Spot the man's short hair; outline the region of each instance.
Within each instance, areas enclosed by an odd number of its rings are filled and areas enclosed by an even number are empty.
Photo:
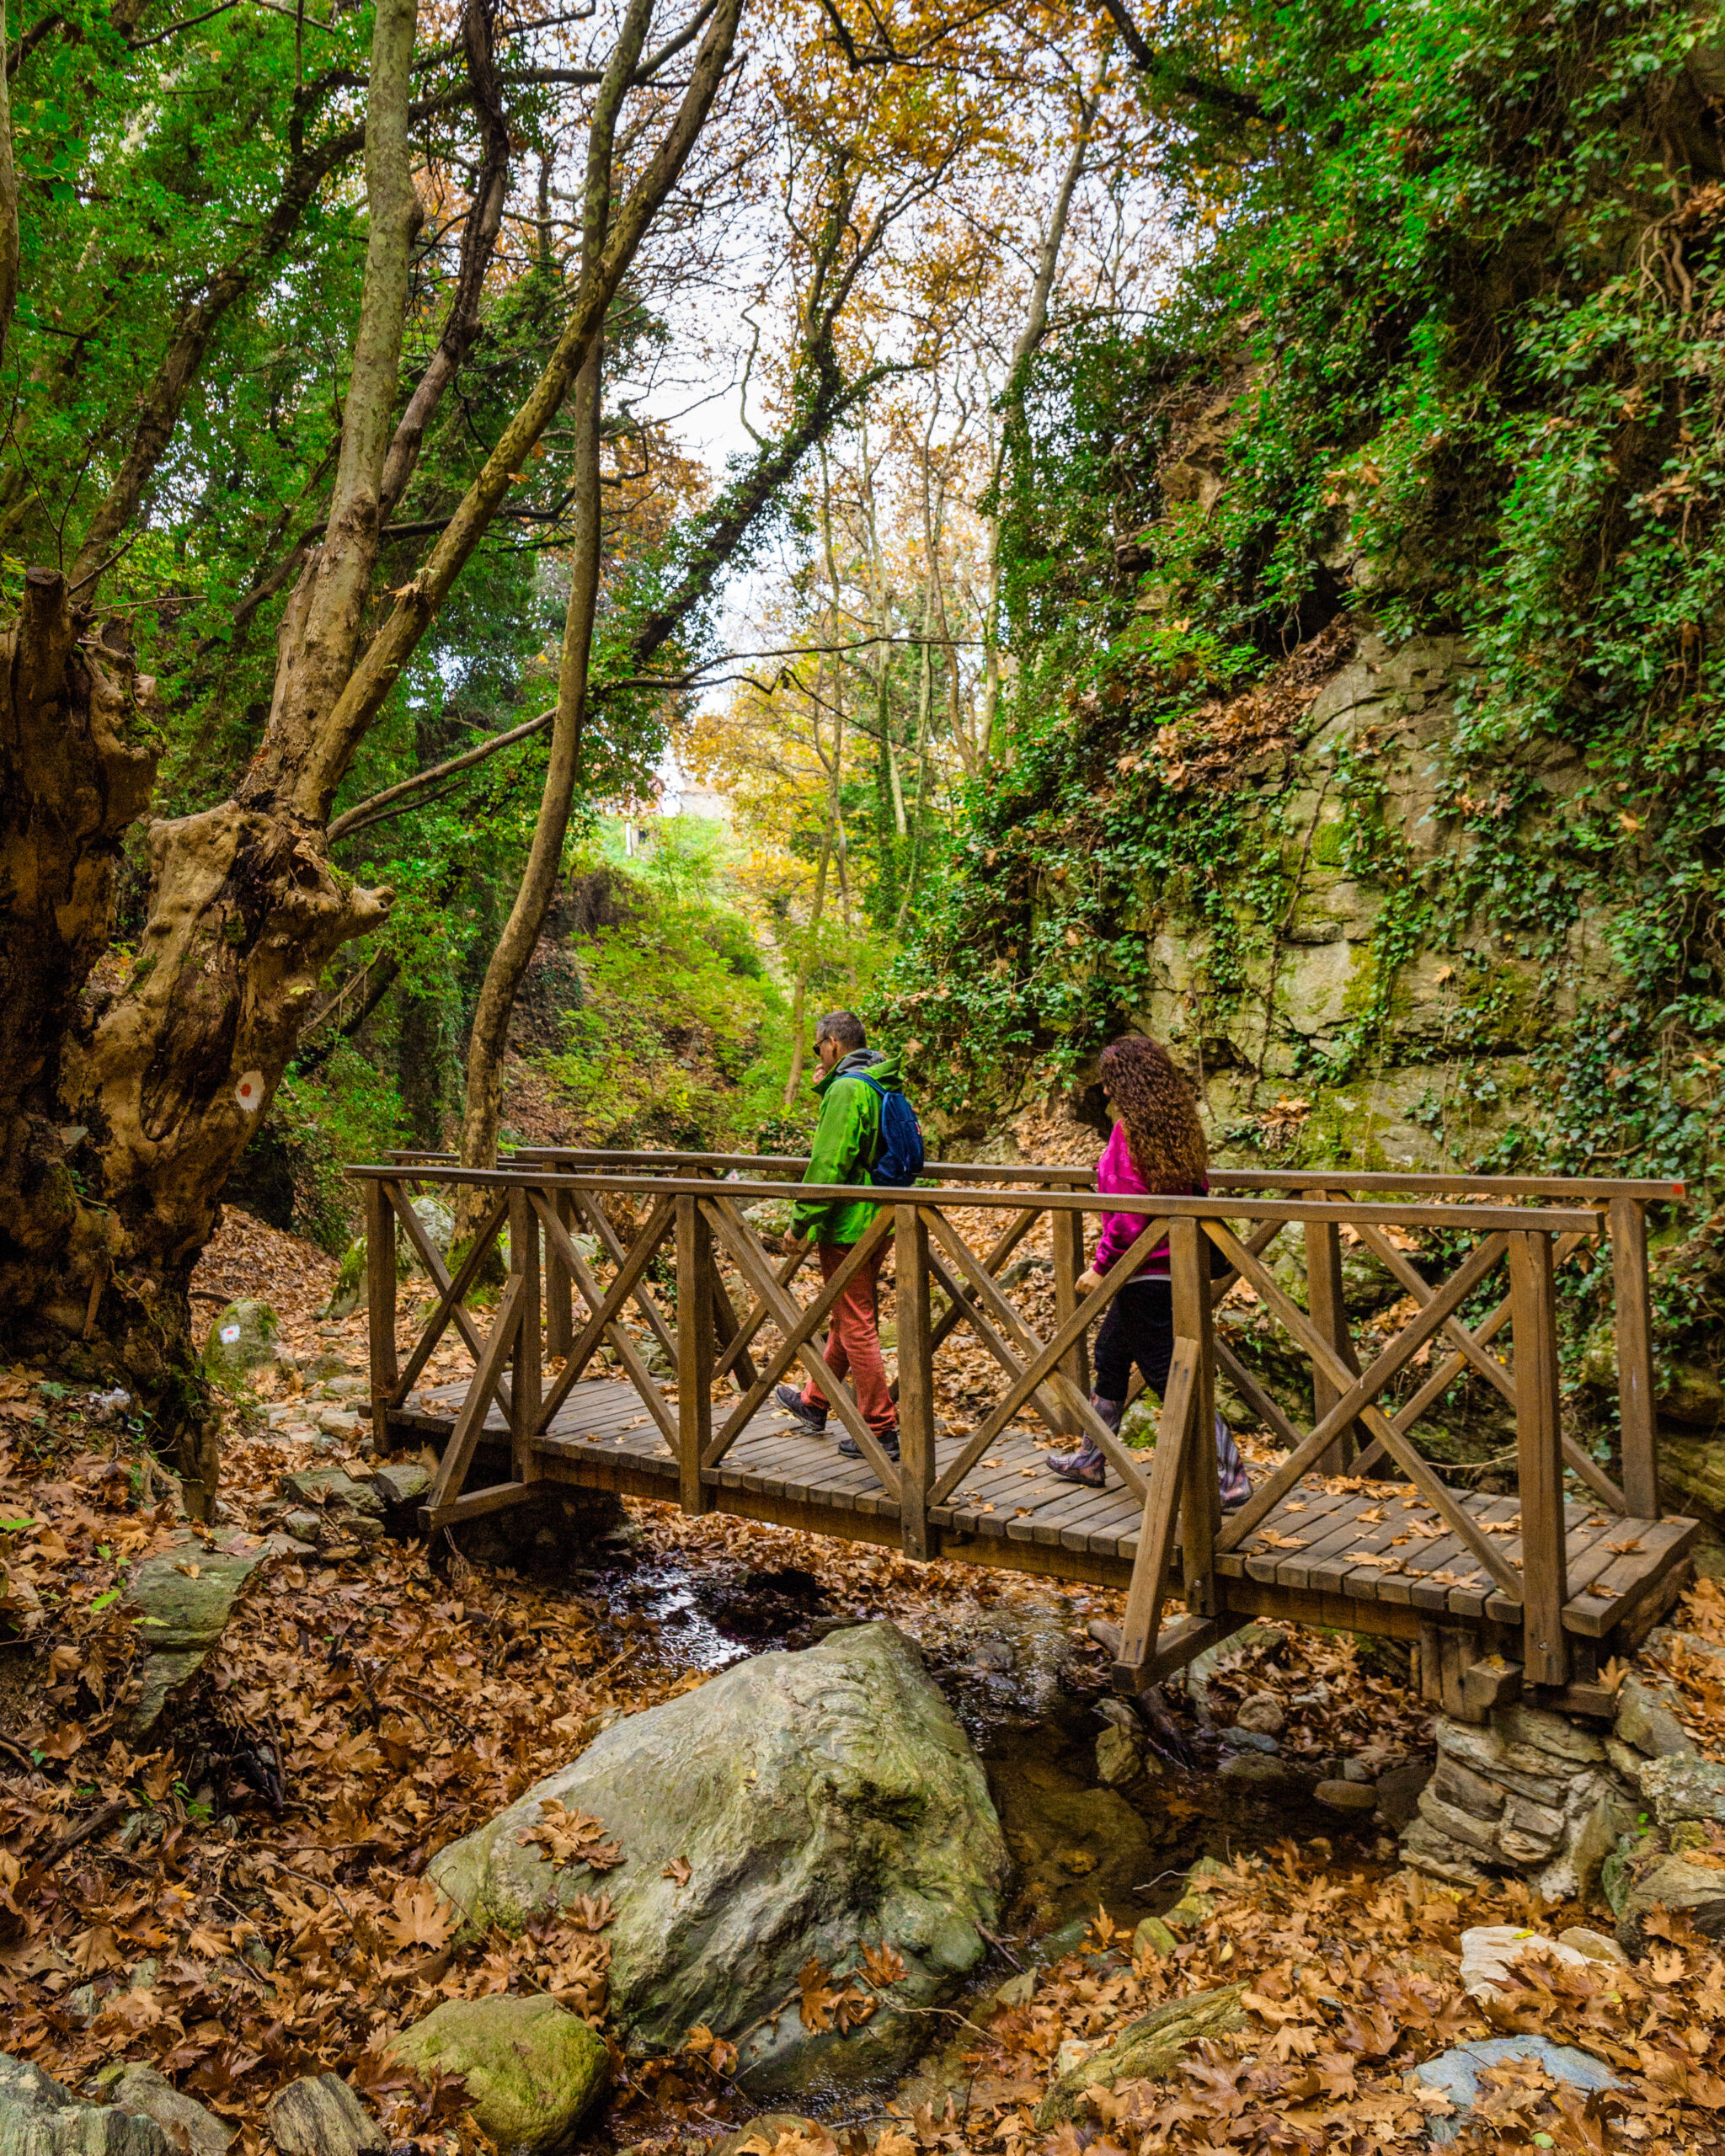
[[[848,1051],[854,1051],[866,1046],[866,1035],[862,1019],[853,1011],[845,1008],[830,1011],[819,1021],[814,1037],[817,1043],[830,1038]]]

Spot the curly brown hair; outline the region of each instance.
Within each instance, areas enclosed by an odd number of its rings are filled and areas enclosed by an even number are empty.
[[[1142,1035],[1124,1035],[1103,1051],[1100,1079],[1106,1094],[1119,1109],[1133,1161],[1149,1191],[1173,1194],[1201,1188],[1209,1166],[1207,1146],[1192,1086],[1159,1043]]]

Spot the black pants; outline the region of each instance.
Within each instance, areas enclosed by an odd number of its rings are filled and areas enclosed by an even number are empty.
[[[1160,1399],[1163,1395],[1172,1358],[1174,1338],[1171,1283],[1167,1279],[1130,1280],[1117,1292],[1102,1322],[1094,1348],[1095,1392],[1103,1399],[1124,1402],[1129,1394],[1132,1364],[1135,1362],[1148,1387]]]

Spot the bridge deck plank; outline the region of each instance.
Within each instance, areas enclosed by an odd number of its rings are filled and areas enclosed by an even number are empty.
[[[1271,1511],[1244,1548],[1218,1558],[1218,1574],[1252,1585],[1254,1598],[1320,1590],[1340,1606],[1354,1606],[1369,1630],[1371,1604],[1412,1606],[1427,1619],[1477,1626],[1483,1618],[1512,1622],[1513,1607],[1455,1536],[1413,1537],[1408,1524],[1429,1518],[1429,1508],[1399,1484],[1382,1482],[1359,1489],[1301,1484]],[[946,1504],[930,1508],[931,1525],[995,1563],[1087,1578],[1127,1574],[1136,1550],[1141,1508],[1112,1474],[1102,1492],[1056,1479],[1048,1470],[1049,1450],[1023,1429],[1008,1428]],[[723,1507],[871,1542],[895,1539],[897,1508],[866,1463],[840,1455],[833,1436],[812,1436],[769,1402],[704,1478]],[[597,1378],[575,1385],[536,1451],[554,1480],[676,1497],[677,1467],[650,1414],[628,1383]],[[1585,1502],[1566,1506],[1572,1569],[1564,1629],[1580,1636],[1603,1637],[1686,1555],[1698,1529],[1692,1520],[1618,1518]],[[1468,1495],[1461,1500],[1480,1524],[1507,1524],[1519,1510],[1516,1500]],[[466,1387],[457,1382],[425,1393],[426,1415],[452,1424]],[[963,1445],[961,1436],[938,1437],[936,1459],[943,1466]],[[488,1438],[506,1437],[506,1419],[494,1408],[485,1423]],[[1393,1572],[1358,1561],[1355,1553],[1400,1559]],[[1505,1536],[1499,1545],[1519,1559],[1519,1537]]]

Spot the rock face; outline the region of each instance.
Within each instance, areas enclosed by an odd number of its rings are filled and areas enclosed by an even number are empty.
[[[173,2156],[174,2143],[155,2119],[120,2107],[85,2103],[37,2066],[0,2052],[0,2156]]]
[[[632,2052],[674,2047],[698,2023],[741,2042],[739,2072],[753,2089],[795,2086],[811,2072],[841,2079],[877,2073],[901,2060],[927,2032],[895,2007],[924,2005],[981,1957],[1007,1863],[1004,1843],[980,1764],[905,1636],[884,1623],[845,1630],[803,1653],[768,1653],[734,1667],[693,1693],[612,1725],[571,1765],[539,1784],[508,1811],[434,1859],[427,1874],[473,1924],[519,1930],[533,1913],[602,1889],[611,1897],[610,1997],[612,2021]],[[895,1948],[908,1973],[857,2032],[809,2031],[793,2004],[766,2026],[753,2025],[798,1993],[798,1974],[811,1957],[841,1972],[857,1968],[863,1945]],[[547,1800],[597,1817],[623,1850],[622,1863],[597,1876],[582,1864],[556,1865],[523,1834],[541,1822]]]
[[[180,1545],[144,1561],[131,1575],[126,1598],[142,1612],[140,1635],[146,1649],[141,1699],[134,1716],[134,1728],[141,1734],[153,1726],[170,1694],[195,1674],[224,1628],[248,1581],[278,1546],[273,1540],[238,1535],[232,1548],[215,1548],[189,1534]]]
[[[259,1300],[244,1299],[227,1305],[212,1322],[202,1358],[206,1374],[216,1383],[231,1385],[243,1381],[252,1370],[272,1364],[277,1358],[278,1319],[272,1307]]]
[[[606,2084],[609,2055],[601,2036],[547,1996],[491,1996],[448,2002],[393,2041],[390,2054],[423,2079],[428,2068],[463,2076],[478,2122],[502,2150],[552,2148],[563,2140]]]
[[[1038,2131],[1045,2132],[1081,2114],[1086,2093],[1093,2089],[1112,2089],[1117,2082],[1167,2078],[1195,2041],[1226,2035],[1243,2026],[1245,2017],[1239,2005],[1241,1986],[1178,1999],[1130,2025],[1113,2041],[1059,2074],[1039,2106],[1033,2121]]]

